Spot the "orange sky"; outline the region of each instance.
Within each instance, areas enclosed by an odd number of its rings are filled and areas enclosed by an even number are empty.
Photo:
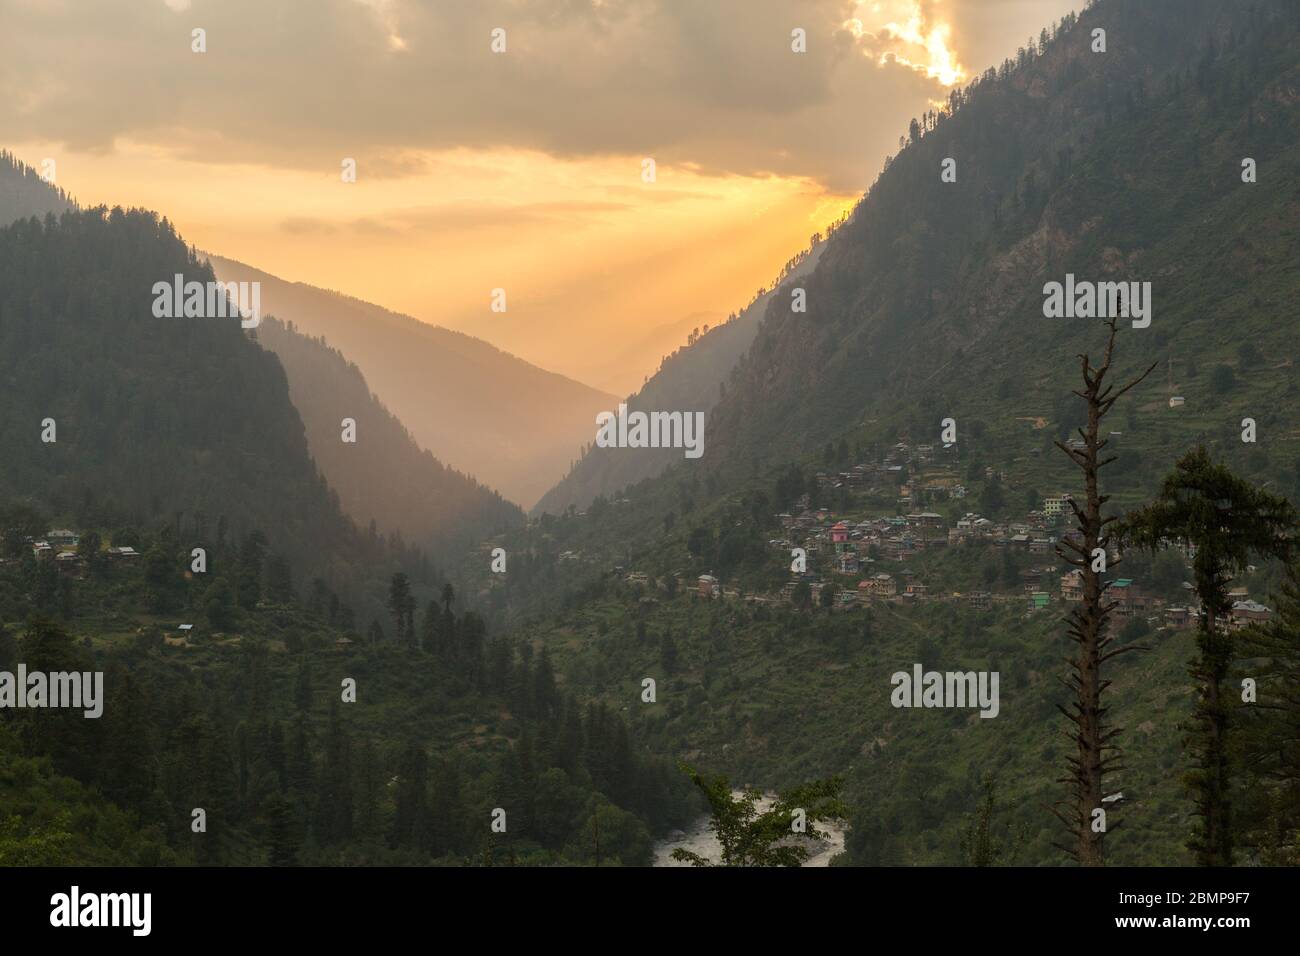
[[[55,158],[59,184],[84,204],[137,205],[160,210],[195,245],[291,279],[331,288],[482,337],[530,361],[618,394],[630,393],[694,325],[715,324],[740,307],[869,185],[909,119],[1069,8],[1053,0],[867,0],[710,0],[705,6],[652,0],[588,0],[589,5],[537,3],[528,17],[504,0],[484,0],[469,13],[392,0],[282,0],[281,14],[248,31],[269,6],[247,0],[141,0],[100,23],[59,3],[7,0],[7,39],[0,37],[0,88],[10,87],[0,126],[18,133],[6,146],[31,165]],[[507,24],[506,53],[487,51],[491,23]],[[347,156],[358,161],[357,183],[341,183],[340,162]],[[790,29],[803,25],[809,52],[792,52]],[[286,19],[295,47],[268,48]],[[207,53],[192,53],[190,30],[207,30]],[[506,289],[507,313],[488,310],[494,288]],[[642,182],[643,158],[656,159],[656,182]]]

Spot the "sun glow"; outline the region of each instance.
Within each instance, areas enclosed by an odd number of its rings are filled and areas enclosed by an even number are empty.
[[[865,44],[868,54],[876,57],[881,64],[892,61],[919,71],[949,87],[963,82],[968,77],[951,46],[952,25],[924,15],[920,3],[910,0],[905,6],[906,16],[878,23],[882,16],[890,16],[893,10],[887,12],[881,3],[859,6],[858,15],[845,23],[845,27],[857,38],[872,41]],[[873,29],[868,23],[879,24]]]

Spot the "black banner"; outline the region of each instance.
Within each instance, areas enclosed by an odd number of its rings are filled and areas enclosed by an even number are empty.
[[[634,935],[687,932],[701,936],[762,941],[768,932],[805,926],[809,916],[871,937],[908,925],[925,927],[925,939],[1030,939],[1042,929],[1066,930],[1070,939],[1123,936],[1172,939],[1196,933],[1229,944],[1241,934],[1277,933],[1295,925],[1296,871],[1285,869],[996,869],[950,868],[868,869],[835,868],[820,874],[774,870],[673,872],[555,870],[545,873],[504,868],[432,869],[74,869],[0,870],[0,909],[7,941],[75,934],[83,941],[237,943],[281,938],[304,942],[371,942],[390,933],[429,933],[431,921],[496,936],[622,921]]]

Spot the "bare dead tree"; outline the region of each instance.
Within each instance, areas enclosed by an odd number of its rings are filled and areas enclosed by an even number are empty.
[[[1098,824],[1093,812],[1104,809],[1103,777],[1122,768],[1120,750],[1115,740],[1122,728],[1108,728],[1102,696],[1111,682],[1101,677],[1104,663],[1139,646],[1113,647],[1107,624],[1115,603],[1106,600],[1103,580],[1111,537],[1107,528],[1118,516],[1103,516],[1103,507],[1110,497],[1099,492],[1099,470],[1117,457],[1100,457],[1109,440],[1100,438],[1100,424],[1119,399],[1149,375],[1157,363],[1120,388],[1105,383],[1112,365],[1117,325],[1113,316],[1107,323],[1109,333],[1102,364],[1093,366],[1087,353],[1079,355],[1084,389],[1071,392],[1087,403],[1087,425],[1079,430],[1083,448],[1071,447],[1059,441],[1055,443],[1083,473],[1085,488],[1084,506],[1068,499],[1083,542],[1065,539],[1055,548],[1058,555],[1083,574],[1083,601],[1065,618],[1069,635],[1076,647],[1074,656],[1066,659],[1070,676],[1062,681],[1075,695],[1069,708],[1057,706],[1073,725],[1068,734],[1077,750],[1068,760],[1068,773],[1057,781],[1068,785],[1069,796],[1050,809],[1070,833],[1070,843],[1057,844],[1084,866],[1104,865],[1103,843],[1108,826]]]

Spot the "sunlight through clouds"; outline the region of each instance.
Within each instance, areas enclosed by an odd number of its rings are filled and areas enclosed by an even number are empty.
[[[354,0],[359,4],[372,10],[376,19],[387,35],[388,44],[390,49],[396,52],[405,52],[408,48],[407,40],[400,35],[397,26],[397,19],[394,9],[394,0]]]
[[[868,40],[868,53],[882,64],[892,61],[916,70],[948,87],[965,82],[968,73],[959,62],[953,46],[951,23],[939,18],[936,3],[923,3],[918,0],[878,0],[858,4],[853,16],[843,25],[858,40]]]

